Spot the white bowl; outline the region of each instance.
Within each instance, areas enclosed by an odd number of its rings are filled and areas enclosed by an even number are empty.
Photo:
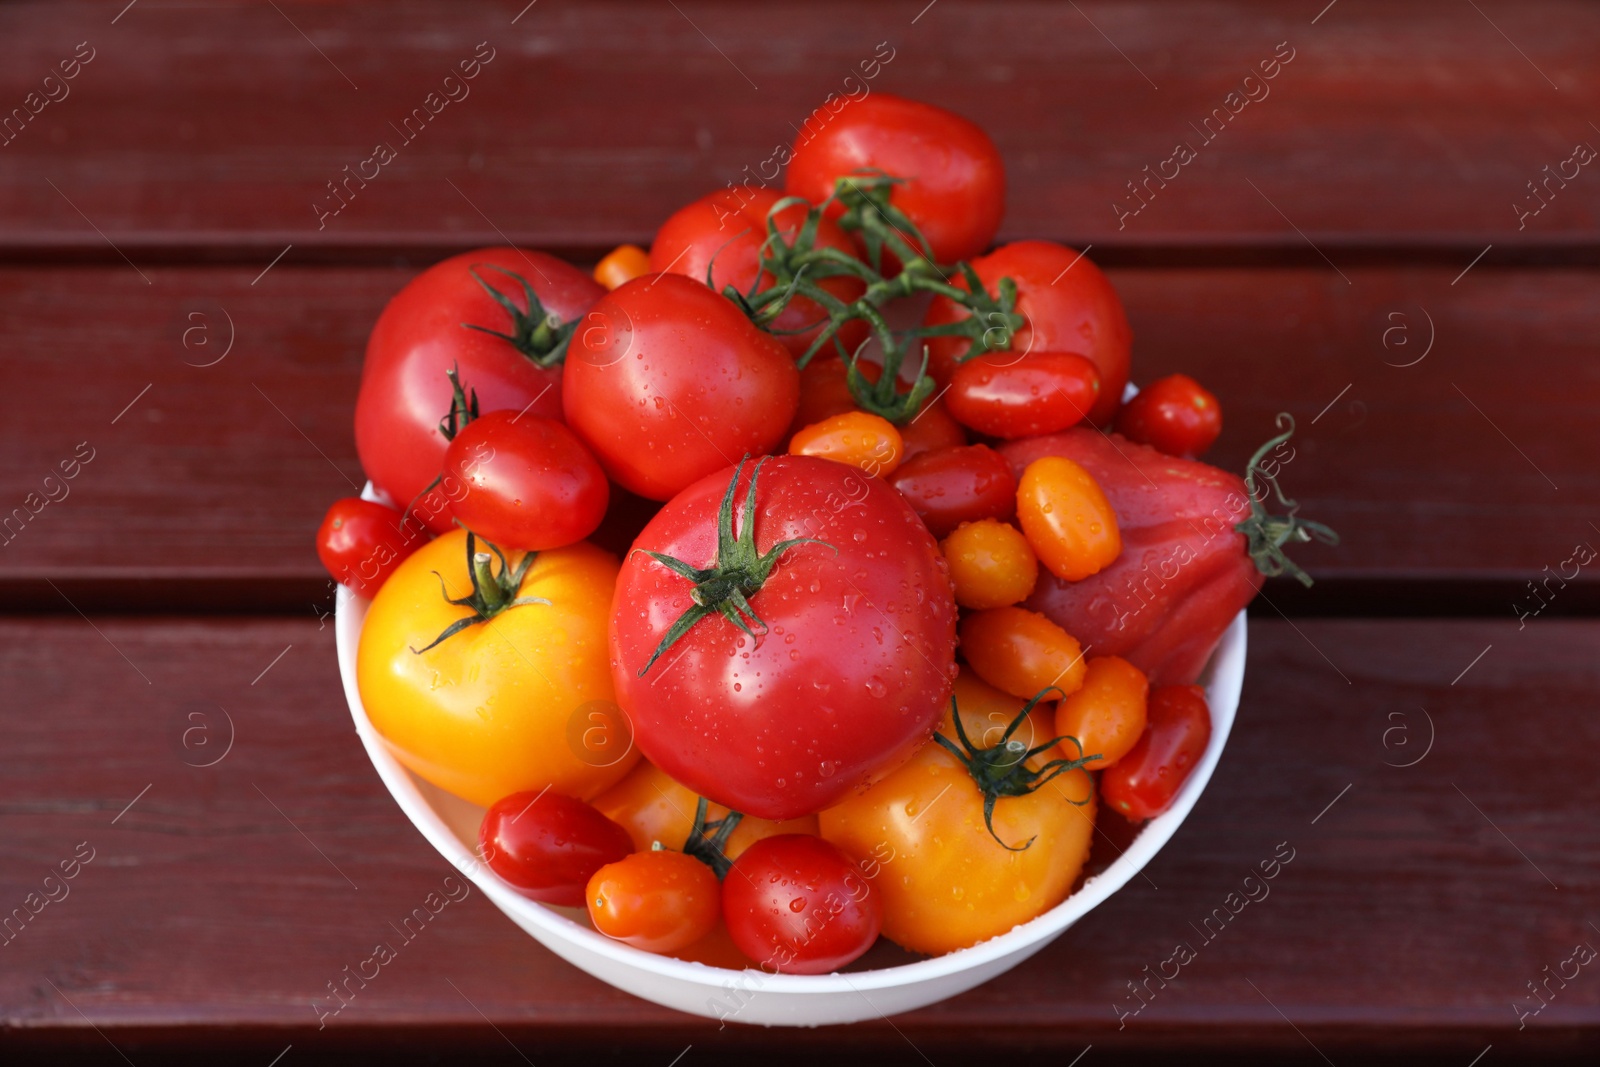
[[[369,601],[340,587],[335,629],[341,676],[358,733],[372,763],[399,806],[434,847],[521,928],[553,952],[592,975],[641,998],[691,1014],[755,1024],[812,1026],[852,1022],[914,1010],[962,993],[1007,970],[1036,953],[1137,874],[1176,831],[1209,781],[1233,724],[1242,685],[1246,648],[1245,612],[1232,620],[1202,678],[1214,724],[1208,749],[1167,812],[1147,822],[1123,853],[1060,905],[1033,920],[976,946],[908,964],[819,976],[775,975],[756,969],[735,971],[644,952],[603,936],[569,915],[526,899],[502,883],[474,855],[482,809],[429,784],[405,769],[388,750],[365,714],[356,681],[357,646]]]

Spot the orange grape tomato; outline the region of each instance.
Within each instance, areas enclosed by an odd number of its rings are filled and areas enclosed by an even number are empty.
[[[1085,667],[1079,642],[1055,623],[1040,614],[1019,607],[1010,606],[967,613],[959,626],[960,650],[967,663],[983,680],[1011,695],[1026,700],[1053,686],[1064,695],[1071,695],[1084,683]]]
[[[591,802],[596,809],[628,831],[637,850],[646,851],[657,841],[666,848],[681,849],[690,833],[699,797],[649,761],[642,759],[627,776]],[[724,855],[733,860],[758,839],[784,834],[817,834],[816,815],[807,815],[795,819],[775,821],[745,815],[724,845]],[[728,808],[713,803],[708,806],[707,821],[716,821],[728,815]]]
[[[1031,593],[1038,576],[1037,559],[1023,534],[1012,525],[991,518],[962,524],[943,541],[941,549],[949,568],[957,603],[963,607],[978,609],[996,608],[1019,603]]]
[[[819,457],[854,466],[871,475],[886,477],[898,467],[904,452],[903,442],[899,431],[887,419],[858,410],[832,416],[804,428],[793,435],[789,448],[790,454]]]
[[[604,257],[596,266],[593,272],[594,279],[609,290],[613,290],[630,280],[650,272],[649,255],[642,249],[629,243],[618,247]]]
[[[1148,683],[1144,673],[1124,659],[1114,656],[1089,658],[1082,687],[1059,703],[1055,718],[1055,736],[1078,739],[1079,745],[1064,739],[1058,746],[1062,756],[1069,759],[1098,754],[1102,757],[1086,765],[1091,770],[1103,770],[1117,763],[1136,745],[1146,726]]]
[[[1117,518],[1098,484],[1084,467],[1065,457],[1047,456],[1028,464],[1018,484],[1018,515],[1023,531],[1039,559],[1051,573],[1066,581],[1077,581],[1099,572],[1116,560],[1122,549]]]
[[[609,937],[650,952],[667,953],[682,949],[712,933],[721,916],[720,883],[708,864],[680,852],[658,849],[638,852],[598,870],[587,884],[586,905],[595,929]]]

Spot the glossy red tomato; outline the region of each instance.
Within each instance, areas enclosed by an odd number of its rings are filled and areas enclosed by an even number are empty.
[[[355,415],[356,444],[361,463],[373,483],[403,509],[440,475],[447,442],[438,425],[451,408],[452,388],[445,373],[456,366],[465,389],[477,395],[481,412],[507,409],[558,418],[562,415],[560,353],[550,351],[557,339],[546,323],[546,314],[566,325],[581,315],[605,292],[589,275],[555,258],[535,251],[505,247],[480,249],[441,261],[417,276],[389,301],[370,334]],[[461,491],[452,478],[417,503],[412,512],[437,533],[451,528],[447,501]],[[528,287],[542,305],[530,318]],[[486,286],[517,310],[516,315],[487,291]]]
[[[610,486],[598,463],[568,427],[557,421],[528,413],[500,411],[483,415],[460,430],[446,452],[444,469],[460,479],[466,491],[450,503],[452,514],[463,526],[504,550],[540,550],[561,547],[587,538],[598,526],[606,513]]]
[[[841,109],[819,108],[805,123],[795,143],[785,179],[788,191],[818,204],[833,193],[836,178],[876,170],[905,180],[893,188],[890,200],[926,237],[937,262],[949,263],[978,255],[992,244],[1004,211],[1005,179],[1004,164],[994,143],[980,127],[959,115],[933,105],[876,92],[860,100],[847,100]]]
[[[359,594],[370,598],[406,557],[429,539],[415,522],[404,522],[398,509],[353,497],[339,499],[330,507],[317,533],[316,546],[320,561],[334,579]]]
[[[1036,351],[1023,354],[1008,352],[991,353],[960,364],[951,375],[946,403],[957,421],[981,434],[1007,439],[1057,432],[1080,422],[1095,404],[1099,389],[1099,375],[1093,363],[1078,354]]]
[[[489,806],[479,827],[480,851],[491,870],[527,898],[561,906],[583,906],[586,884],[600,868],[623,859],[634,851],[629,832],[585,802],[546,790],[512,794]]]
[[[757,328],[731,300],[680,274],[652,274],[628,282],[601,299],[579,327],[567,358],[563,394],[566,419],[613,479],[632,492],[651,499],[666,501],[690,484],[749,455],[768,454],[783,443],[798,403],[799,376],[787,349],[769,334]]]
[[[641,534],[622,569],[614,600],[610,644],[617,701],[632,719],[638,746],[651,761],[694,791],[735,810],[773,820],[817,812],[900,762],[928,738],[946,707],[954,674],[955,606],[945,567],[932,537],[902,497],[885,483],[844,464],[807,456],[780,456],[716,472],[668,502]]]
[[[902,493],[936,538],[943,539],[963,523],[987,519],[1008,520],[1015,516],[1017,481],[1009,463],[997,452],[984,445],[971,445],[932,451],[905,461],[888,480]]]
[[[841,969],[871,948],[882,926],[881,896],[849,857],[836,846],[816,836],[794,834],[765,838],[744,851],[724,879],[722,898],[723,917],[735,946],[764,970],[776,973],[823,974]]]
[[[1149,383],[1118,412],[1115,424],[1116,430],[1131,440],[1151,446],[1166,454],[1195,460],[1207,451],[1219,436],[1222,428],[1222,413],[1218,399],[1188,375],[1174,374]]]
[[[742,188],[716,191],[673,213],[658,231],[650,251],[650,269],[656,272],[674,272],[705,283],[709,269],[713,289],[720,293],[728,285],[747,295],[755,288],[766,289],[773,285],[773,276],[760,270],[762,247],[768,239],[768,213],[784,195],[771,188]],[[778,317],[766,326],[796,357],[805,353],[829,315],[820,305],[805,297],[794,297]],[[818,286],[844,303],[854,302],[866,288],[862,281],[845,275],[819,279]],[[817,231],[814,248],[833,248],[854,256],[856,251],[848,236],[830,219],[823,219]],[[791,243],[807,215],[806,205],[793,204],[778,214],[779,231]],[[838,338],[850,354],[869,332],[865,321],[857,319],[842,327]]]
[[[1027,321],[1012,337],[1012,352],[1079,352],[1093,362],[1100,375],[1100,390],[1089,417],[1096,425],[1107,423],[1116,410],[1128,377],[1132,334],[1121,302],[1106,276],[1080,252],[1048,241],[1029,240],[1011,243],[972,261],[972,267],[992,295],[1002,277],[1012,277],[1018,288],[1017,310]],[[948,382],[960,357],[966,353],[970,342],[958,337],[929,337],[930,371],[940,382]],[[947,324],[965,318],[969,312],[946,297],[934,296],[925,318],[925,325]],[[965,288],[964,278],[952,283]]]
[[[1203,688],[1192,685],[1154,687],[1149,691],[1146,729],[1132,750],[1100,776],[1101,793],[1108,806],[1133,821],[1147,820],[1169,809],[1176,794],[1205,753],[1211,734],[1212,724]]]

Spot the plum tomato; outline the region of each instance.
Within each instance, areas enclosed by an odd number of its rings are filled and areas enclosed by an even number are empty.
[[[475,804],[486,806],[509,794],[546,788],[581,799],[593,798],[621,779],[639,757],[627,721],[614,701],[605,634],[618,563],[613,556],[585,542],[535,554],[509,553],[496,569],[497,556],[459,528],[420,548],[398,568],[374,598],[361,631],[357,655],[357,686],[370,722],[398,760],[420,777]]]
[[[984,287],[994,294],[1000,279],[1010,277],[1019,289],[1016,308],[1026,322],[1011,338],[1012,352],[1077,352],[1088,358],[1098,370],[1100,386],[1088,418],[1095,426],[1107,423],[1116,411],[1128,378],[1132,335],[1123,306],[1111,284],[1099,268],[1075,250],[1046,241],[1032,240],[1009,243],[971,263]],[[970,342],[962,337],[927,337],[930,355],[930,373],[941,382],[949,382],[958,362],[967,352]],[[968,310],[943,295],[933,297],[924,319],[925,326],[950,324],[968,316]],[[959,288],[968,288],[964,277],[953,281]]]
[[[888,477],[899,466],[904,449],[900,433],[889,421],[879,416],[860,411],[851,411],[830,417],[802,429],[791,438],[789,454],[813,456],[847,464],[876,477]]]
[[[1116,431],[1133,441],[1151,446],[1166,454],[1187,459],[1196,459],[1207,451],[1220,435],[1222,427],[1222,414],[1218,399],[1188,375],[1175,374],[1152,381],[1118,411],[1115,423]]]
[[[961,364],[951,374],[946,402],[953,417],[961,424],[987,436],[1010,439],[1060,431],[1082,421],[1094,404],[1099,390],[1098,371],[1088,359],[1075,353],[1033,352],[1022,354],[995,351]]]
[[[1075,741],[1062,740],[1059,747],[1061,755],[1074,759],[1085,753],[1096,753],[1099,757],[1084,765],[1091,770],[1103,770],[1114,765],[1128,753],[1138,741],[1146,726],[1148,682],[1144,673],[1119,656],[1088,658],[1081,687],[1061,701],[1056,709],[1055,734]]]
[[[748,454],[765,455],[781,444],[798,404],[799,374],[787,350],[771,335],[757,328],[731,300],[680,274],[653,274],[630,281],[599,300],[576,330],[566,364],[562,397],[567,422],[597,457],[609,476],[627,489],[646,498],[666,501],[690,484]]]
[[[663,849],[636,852],[599,869],[588,882],[585,899],[591,921],[598,932],[647,952],[666,953],[683,949],[711,933],[717,925],[721,912],[719,879],[708,865],[684,853]]]
[[[537,550],[561,547],[588,538],[606,515],[610,486],[598,463],[570,429],[558,421],[526,413],[501,411],[484,414],[461,429],[446,451],[444,469],[458,477],[466,490],[450,503],[451,512],[461,525],[504,549]]]
[[[1050,696],[1070,696],[1084,683],[1086,668],[1079,642],[1054,622],[1040,614],[1019,607],[1009,606],[966,613],[960,625],[961,651],[968,664],[983,680],[1018,699],[1028,699],[1051,687],[1059,692]]]
[[[837,178],[858,175],[885,174],[902,180],[891,187],[889,200],[926,238],[934,260],[943,264],[971,258],[991,246],[1005,207],[1005,173],[1002,158],[990,137],[976,124],[943,108],[878,92],[858,100],[845,98],[842,107],[821,107],[807,119],[795,143],[785,179],[788,192],[819,204],[834,194]],[[898,262],[891,253],[885,257],[886,272]],[[835,204],[833,214],[838,214],[843,206]]]
[[[1165,812],[1207,749],[1212,731],[1211,719],[1203,688],[1193,685],[1167,685],[1151,688],[1148,700],[1148,722],[1136,745],[1117,763],[1101,775],[1101,789],[1109,807],[1135,823]]]
[[[316,549],[320,560],[330,576],[359,595],[371,598],[404,559],[426,542],[427,536],[417,524],[406,522],[397,509],[355,497],[336,500],[328,510],[316,534]]]
[[[593,801],[596,809],[622,826],[631,836],[636,850],[643,851],[658,843],[666,847],[682,850],[694,828],[694,818],[700,798],[647,760],[640,760],[628,776]],[[776,822],[745,814],[723,844],[722,852],[730,860],[737,859],[744,850],[757,841],[781,834],[814,834],[818,831],[815,814]],[[730,811],[722,805],[708,804],[706,820],[714,823],[726,817]]]
[[[451,477],[417,500],[441,474],[447,442],[439,423],[451,411],[453,388],[446,372],[455,369],[483,412],[507,409],[560,419],[562,415],[561,388],[565,338],[569,328],[605,291],[583,271],[541,252],[502,247],[481,249],[446,259],[418,275],[387,303],[369,337],[354,417],[358,458],[371,481],[398,507],[407,508],[437,534],[452,528],[447,502],[461,490]]]
[[[684,275],[705,284],[710,279],[711,288],[720,294],[727,285],[744,294],[773,286],[774,276],[760,269],[763,247],[769,236],[768,215],[784,196],[775,189],[738,187],[718,190],[688,205],[671,215],[658,231],[650,249],[650,270]],[[797,358],[805,353],[828,318],[827,312],[812,299],[796,295],[767,327]],[[865,291],[865,283],[857,277],[837,275],[818,279],[817,286],[843,303],[852,303]],[[823,218],[818,227],[813,247],[830,248],[854,257],[855,246],[833,220]],[[790,243],[806,219],[808,206],[797,201],[780,210],[775,220],[779,233]],[[845,353],[853,353],[869,331],[865,320],[853,320],[841,328],[838,336]],[[837,353],[837,349],[825,346],[823,352]]]
[[[512,794],[489,806],[479,827],[480,853],[491,870],[524,896],[537,901],[562,906],[583,907],[587,882],[601,867],[616,862],[635,851],[628,831],[580,800],[547,790]]]
[[[1023,531],[1039,559],[1052,574],[1066,582],[1078,581],[1097,573],[1116,561],[1122,550],[1117,517],[1093,476],[1078,463],[1063,457],[1044,457],[1025,467],[1017,488],[1017,515]]]
[[[824,974],[839,970],[865,953],[874,944],[883,922],[881,896],[851,858],[834,845],[815,836],[783,835],[764,839],[748,848],[723,879],[722,914],[735,946],[763,969],[773,973]]]
[[[1064,901],[1077,879],[1091,848],[1096,813],[1092,778],[1086,771],[1033,750],[1053,739],[1049,735],[1030,746],[1027,736],[1035,714],[1018,700],[1010,702],[1011,729],[989,730],[987,719],[972,716],[958,696],[960,731],[948,710],[938,737],[887,777],[819,814],[822,836],[860,860],[860,867],[883,897],[883,936],[913,952],[939,954],[970,946],[1003,933]]]
[[[946,570],[932,537],[903,498],[888,485],[846,465],[806,456],[779,456],[721,471],[694,484],[666,505],[643,531],[623,566],[614,602],[611,649],[616,692],[647,758],[700,795],[742,812],[776,820],[815,812],[884,773],[925,742],[942,712],[954,674],[955,607]]]
[[[949,567],[956,601],[961,607],[977,609],[997,608],[1018,603],[1030,594],[1038,576],[1037,560],[1023,535],[1014,526],[991,519],[962,524],[941,543],[941,550]]]
[[[982,444],[934,450],[905,460],[889,480],[899,490],[935,536],[943,539],[962,523],[984,519],[1009,520],[1015,516],[1017,505],[1017,482],[1009,464],[998,452]]]
[[[594,269],[593,276],[606,290],[613,290],[632,279],[651,272],[649,254],[635,245],[625,244],[618,247],[601,259]]]

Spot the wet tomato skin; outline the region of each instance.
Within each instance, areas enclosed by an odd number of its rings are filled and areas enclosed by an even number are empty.
[[[1010,352],[988,354],[961,364],[952,374],[946,401],[953,417],[963,425],[985,435],[1007,439],[1057,432],[1080,422],[1094,406],[1099,390],[1099,375],[1093,363],[1079,354],[1058,352],[1032,352],[1020,357]]]
[[[405,521],[397,509],[355,497],[339,499],[330,507],[317,533],[316,545],[319,558],[332,578],[363,596],[372,597],[398,566],[428,539],[418,523]]]
[[[643,950],[658,953],[675,952],[699,941],[715,929],[721,910],[719,881],[708,865],[684,853],[663,849],[636,852],[598,870],[588,882],[585,897],[591,921],[599,932]]]
[[[1130,440],[1151,446],[1166,454],[1188,459],[1196,459],[1207,451],[1220,435],[1222,428],[1221,406],[1216,397],[1187,375],[1175,374],[1149,383],[1118,411],[1115,429]]]
[[[1143,734],[1130,752],[1101,776],[1101,792],[1108,806],[1133,822],[1152,818],[1166,811],[1208,747],[1212,729],[1211,719],[1203,688],[1195,685],[1170,685],[1153,687],[1148,698],[1147,724]]]
[[[530,899],[560,906],[583,906],[586,887],[591,877],[602,867],[622,859],[635,850],[628,831],[583,801],[547,790],[512,794],[489,806],[480,825],[479,842],[488,866],[502,879]]]
[[[962,523],[990,519],[1006,521],[1016,516],[1017,484],[1015,475],[1004,457],[987,446],[979,444],[940,449],[906,459],[889,480],[900,491],[936,537],[945,538]]]
[[[446,451],[445,468],[457,476],[466,490],[450,502],[451,512],[459,523],[502,549],[542,550],[566,546],[590,536],[604,518],[609,501],[609,484],[601,467],[573,432],[565,425],[550,418],[507,410],[485,414],[461,429]]]
[[[853,860],[835,845],[812,835],[784,835],[764,839],[750,846],[729,871],[723,886],[723,916],[736,947],[765,970],[782,973],[823,974],[839,970],[871,949],[883,924],[881,897]]]

